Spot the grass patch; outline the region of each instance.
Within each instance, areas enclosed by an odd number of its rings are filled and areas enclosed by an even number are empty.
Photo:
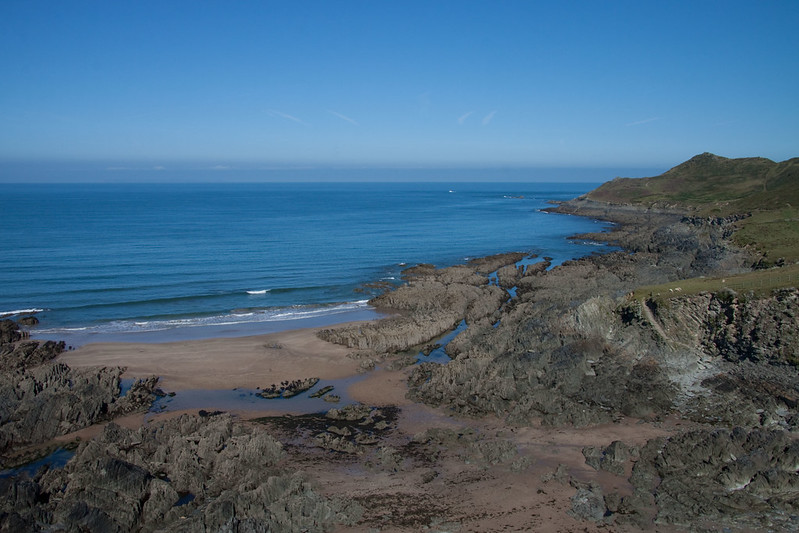
[[[737,292],[751,292],[758,296],[766,296],[776,289],[799,286],[799,265],[794,264],[785,267],[762,270],[736,275],[709,278],[705,277],[688,279],[662,284],[638,287],[632,294],[635,299],[649,298],[654,300],[693,295],[705,292],[715,293],[725,289],[731,289]]]
[[[793,207],[786,207],[779,209],[754,212],[752,216],[739,222],[732,240],[739,246],[753,247],[764,256],[765,260],[772,263],[782,258],[788,263],[794,263],[799,261],[799,208]]]

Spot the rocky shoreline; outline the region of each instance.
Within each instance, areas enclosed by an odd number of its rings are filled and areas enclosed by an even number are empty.
[[[763,298],[728,291],[652,300],[630,298],[635,287],[694,277],[746,272],[756,259],[728,244],[727,220],[691,218],[681,211],[605,205],[580,199],[559,205],[553,212],[596,217],[615,223],[612,232],[578,236],[617,244],[622,251],[582,258],[548,270],[534,266],[524,269],[498,263],[502,287],[515,287],[515,297],[487,293],[488,279],[471,279],[480,270],[466,266],[428,272],[390,295],[391,306],[411,314],[375,323],[358,348],[371,348],[380,359],[382,350],[402,351],[404,346],[392,342],[396,330],[411,321],[431,325],[417,315],[419,301],[427,316],[440,316],[441,310],[428,311],[431,301],[441,302],[446,311],[459,310],[449,323],[465,318],[469,327],[446,347],[453,360],[447,365],[421,363],[411,372],[409,398],[471,417],[497,416],[512,425],[589,426],[631,417],[655,423],[670,415],[697,424],[695,431],[648,443],[635,461],[634,495],[583,515],[598,521],[652,525],[647,517],[655,511],[655,523],[697,528],[712,523],[735,527],[764,528],[798,526],[796,498],[799,482],[796,467],[799,379],[795,360],[799,351],[799,293],[795,288],[778,290]],[[701,452],[689,454],[686,463],[675,469],[661,464],[664,450],[694,451],[699,441]],[[323,332],[324,338],[354,347],[358,332]],[[482,301],[452,306],[444,295],[472,293]],[[708,461],[714,465],[700,481],[691,478]],[[636,476],[650,471],[646,484]],[[743,468],[747,474],[730,474]],[[667,488],[675,494],[662,496]]]
[[[321,339],[348,347],[366,372],[379,365],[407,374],[408,399],[447,417],[445,426],[434,425],[412,435],[400,430],[407,407],[349,407],[313,417],[277,417],[247,422],[222,413],[203,413],[154,422],[135,431],[109,423],[97,439],[81,442],[65,469],[45,469],[31,478],[0,478],[2,530],[140,531],[336,531],[490,530],[503,524],[524,529],[547,529],[531,517],[553,512],[565,518],[560,530],[774,530],[799,528],[798,329],[799,292],[793,287],[762,296],[727,292],[633,298],[635,288],[694,277],[747,271],[757,259],[731,245],[725,220],[697,219],[684,211],[609,205],[581,198],[553,207],[554,212],[612,221],[612,231],[577,237],[615,244],[620,251],[581,258],[552,268],[546,259],[534,263],[523,254],[502,254],[443,269],[421,264],[405,271],[403,285],[374,299],[372,305],[392,312],[392,317],[365,324],[321,330]],[[118,367],[75,371],[53,359],[63,347],[30,346],[4,321],[1,442],[5,465],[14,450],[147,406],[157,391],[157,379],[147,378],[121,397]],[[538,427],[581,434],[579,465],[549,464],[524,436]],[[514,498],[542,503],[496,513],[463,507],[466,481],[491,491],[501,479],[515,479]],[[418,352],[464,321],[468,327],[445,346],[449,363],[415,363]],[[591,439],[592,428],[626,429],[633,420],[641,435],[659,434],[637,442],[616,438],[604,446]],[[347,472],[385,491],[350,486],[333,472]],[[555,499],[545,506],[547,493],[566,495],[566,509]],[[421,487],[416,495],[395,488],[398,482]]]

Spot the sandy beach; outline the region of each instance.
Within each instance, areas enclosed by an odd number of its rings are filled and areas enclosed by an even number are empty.
[[[308,328],[255,336],[160,343],[107,342],[87,344],[73,351],[66,352],[58,359],[72,367],[103,366],[118,366],[126,368],[125,378],[160,376],[162,389],[169,391],[177,391],[191,389],[221,389],[266,387],[282,381],[313,377],[324,379],[340,379],[357,373],[358,362],[348,357],[349,349],[320,340],[316,335],[317,328]]]

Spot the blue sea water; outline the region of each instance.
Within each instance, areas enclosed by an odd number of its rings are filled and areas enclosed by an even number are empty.
[[[597,186],[588,183],[210,183],[202,184],[5,184],[0,200],[0,272],[0,316],[35,310],[41,322],[33,337],[79,339],[78,343],[94,340],[120,340],[125,334],[164,332],[156,341],[200,334],[227,335],[267,332],[277,323],[310,319],[333,322],[374,316],[366,302],[376,292],[364,284],[383,281],[397,283],[403,267],[423,262],[444,266],[465,262],[468,258],[510,251],[521,251],[552,257],[558,262],[599,251],[595,244],[568,240],[569,235],[601,229],[600,222],[578,217],[542,213],[549,200],[568,200]]]

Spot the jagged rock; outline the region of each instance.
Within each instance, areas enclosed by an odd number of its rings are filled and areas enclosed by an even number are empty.
[[[115,416],[149,408],[155,396],[153,391],[158,381],[156,377],[136,381],[126,396],[120,398],[120,379],[123,369],[105,367],[73,369],[62,363],[47,363],[36,367],[0,374],[0,453],[6,453],[15,448],[44,442],[54,437],[72,432]]]
[[[335,386],[330,385],[328,386],[323,387],[314,393],[309,395],[310,398],[319,398],[324,396],[333,390],[334,390]]]
[[[435,350],[441,348],[441,344],[436,343],[434,344],[429,344],[423,347],[421,351],[422,355],[427,356],[428,356]]]
[[[788,289],[760,299],[705,295],[676,299],[659,308],[627,300],[632,287],[705,274],[721,267],[742,270],[747,256],[724,241],[724,223],[698,223],[675,211],[602,206],[602,212],[590,212],[619,223],[611,234],[591,235],[604,241],[614,240],[636,253],[616,252],[568,261],[548,271],[546,263],[530,266],[517,282],[517,297],[509,304],[468,323],[468,328],[449,343],[446,352],[455,359],[446,365],[419,364],[411,373],[409,398],[434,405],[442,405],[468,416],[493,414],[518,424],[540,419],[546,424],[584,425],[608,422],[622,416],[652,419],[678,410],[695,419],[791,426],[799,399],[799,373],[794,369],[771,372],[769,366],[788,364],[799,350],[796,324],[798,292]],[[425,288],[418,297],[408,289],[401,298],[386,294],[382,301],[403,311],[434,309],[427,303],[434,274],[429,270],[413,283]],[[731,362],[749,361],[761,366],[736,369],[718,364],[719,357]],[[750,397],[753,408],[735,410],[733,398]],[[504,268],[504,276],[514,280],[518,269]],[[760,377],[746,390],[753,375]],[[577,209],[569,204],[560,210]]]
[[[607,509],[602,489],[599,485],[592,483],[590,485],[579,487],[576,493],[571,499],[571,508],[568,514],[580,520],[601,521],[605,516]]]
[[[619,475],[624,475],[627,462],[632,458],[636,458],[638,454],[637,448],[628,446],[620,441],[614,441],[605,448],[590,446],[583,448],[583,454],[586,459],[586,464],[597,470],[604,470]]]
[[[314,437],[314,441],[318,447],[325,449],[348,454],[358,454],[363,453],[361,447],[352,440],[342,435],[338,435],[328,432],[322,432]]]
[[[283,454],[281,445],[261,428],[238,424],[228,415],[182,416],[152,426],[130,431],[111,422],[97,439],[82,444],[64,469],[47,471],[38,482],[27,486],[15,480],[13,486],[0,482],[0,493],[15,494],[16,516],[5,520],[18,524],[38,523],[43,526],[60,524],[70,530],[128,531],[135,530],[216,531],[231,527],[239,531],[286,531],[325,530],[335,523],[350,523],[360,516],[361,508],[346,501],[325,498],[316,493],[299,475],[282,473],[276,466]],[[181,500],[182,495],[194,496]]]
[[[38,341],[23,340],[15,343],[0,345],[0,365],[6,372],[14,369],[31,368],[37,366],[54,359],[65,350],[65,342],[46,341],[42,342]]]
[[[0,345],[13,343],[23,338],[23,334],[19,329],[19,325],[14,321],[10,319],[0,320]]]
[[[348,436],[352,435],[351,429],[347,427],[329,426],[327,429],[328,432],[333,433],[340,436]]]
[[[278,386],[273,384],[269,387],[267,387],[255,394],[265,399],[284,398],[290,398],[309,390],[319,382],[319,377],[308,378],[291,381],[285,381]]]
[[[376,417],[382,416],[380,410],[366,405],[358,404],[351,404],[339,409],[330,409],[325,415],[328,419],[346,421],[363,421],[372,420]]]
[[[496,271],[505,266],[517,263],[526,257],[528,257],[528,254],[517,252],[513,252],[509,253],[497,254],[489,256],[476,258],[469,261],[469,266],[474,267],[479,274],[489,274]]]
[[[424,344],[455,328],[461,321],[475,322],[495,312],[508,297],[507,292],[499,287],[488,284],[488,279],[483,275],[478,274],[476,266],[459,266],[436,270],[431,266],[415,267],[409,283],[369,301],[374,307],[396,310],[401,314],[373,322],[354,326],[325,329],[319,332],[320,338],[352,348],[393,353]]]
[[[791,516],[796,514],[799,508],[795,495],[799,487],[799,474],[796,469],[799,459],[799,443],[786,432],[777,430],[730,428],[698,430],[679,434],[667,439],[653,439],[642,448],[640,458],[635,464],[630,480],[639,492],[652,494],[657,505],[657,521],[680,526],[689,526],[699,519],[712,521],[718,526],[758,528],[765,527],[788,530],[796,526]]]

